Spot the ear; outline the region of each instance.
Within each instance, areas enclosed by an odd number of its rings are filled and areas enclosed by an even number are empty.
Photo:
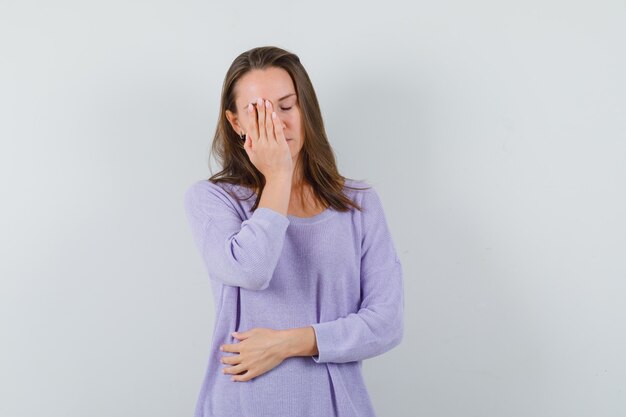
[[[226,117],[234,131],[239,135],[241,135],[246,132],[245,131],[239,124],[239,122],[238,118],[236,114],[229,110],[226,110],[225,113]]]

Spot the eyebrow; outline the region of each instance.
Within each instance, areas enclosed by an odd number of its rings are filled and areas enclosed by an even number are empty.
[[[296,94],[297,93],[292,93],[290,94],[289,94],[278,99],[279,102],[291,96]]]
[[[293,95],[296,95],[296,93],[291,93],[289,94],[284,96],[278,99],[278,103],[279,102]],[[248,103],[251,104],[256,105],[256,101]],[[243,108],[245,109],[248,105],[247,105]]]

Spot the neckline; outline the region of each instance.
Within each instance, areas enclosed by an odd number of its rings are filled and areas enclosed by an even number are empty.
[[[293,215],[287,214],[286,216],[289,220],[291,224],[308,224],[315,223],[333,215],[335,211],[332,207],[329,206],[323,211],[315,215],[308,217],[301,217]]]
[[[330,206],[323,211],[313,216],[307,217],[300,217],[293,215],[288,214],[284,215],[289,220],[290,224],[311,224],[316,223],[334,215],[337,211]],[[238,189],[244,188],[250,192],[250,188],[244,187],[238,185],[233,186]],[[253,190],[252,193],[255,197],[257,195]]]

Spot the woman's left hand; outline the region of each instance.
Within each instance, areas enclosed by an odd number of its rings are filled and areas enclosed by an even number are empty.
[[[287,358],[288,342],[285,332],[269,328],[254,328],[245,332],[236,332],[232,334],[235,338],[241,341],[233,344],[225,344],[220,347],[220,351],[239,353],[238,355],[226,356],[221,356],[221,362],[230,366],[225,367],[223,370],[224,374],[233,374],[232,381],[247,381],[269,371],[280,364],[283,360]]]

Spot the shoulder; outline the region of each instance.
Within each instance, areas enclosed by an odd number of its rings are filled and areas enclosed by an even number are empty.
[[[246,190],[250,191],[250,189],[245,187],[221,181],[214,182],[207,179],[203,179],[201,180],[197,180],[190,184],[186,191],[186,194],[203,193],[207,193],[221,195],[226,195],[231,196],[232,193],[240,194],[242,191]]]
[[[381,205],[380,197],[376,187],[372,184],[364,180],[346,179],[344,186],[344,194],[365,209],[372,206],[377,206]]]
[[[185,192],[185,200],[187,200],[200,197],[200,196],[210,194],[220,194],[224,191],[221,186],[206,179],[198,180],[191,183],[187,188]]]
[[[360,198],[368,193],[372,192],[374,188],[371,184],[364,180],[346,178],[344,182],[343,190],[346,195]]]
[[[187,208],[191,208],[197,206],[201,206],[212,205],[216,203],[224,204],[232,207],[237,204],[236,198],[233,196],[236,186],[227,183],[219,182],[215,183],[207,179],[203,179],[201,180],[197,180],[191,183],[184,192],[184,203]]]

